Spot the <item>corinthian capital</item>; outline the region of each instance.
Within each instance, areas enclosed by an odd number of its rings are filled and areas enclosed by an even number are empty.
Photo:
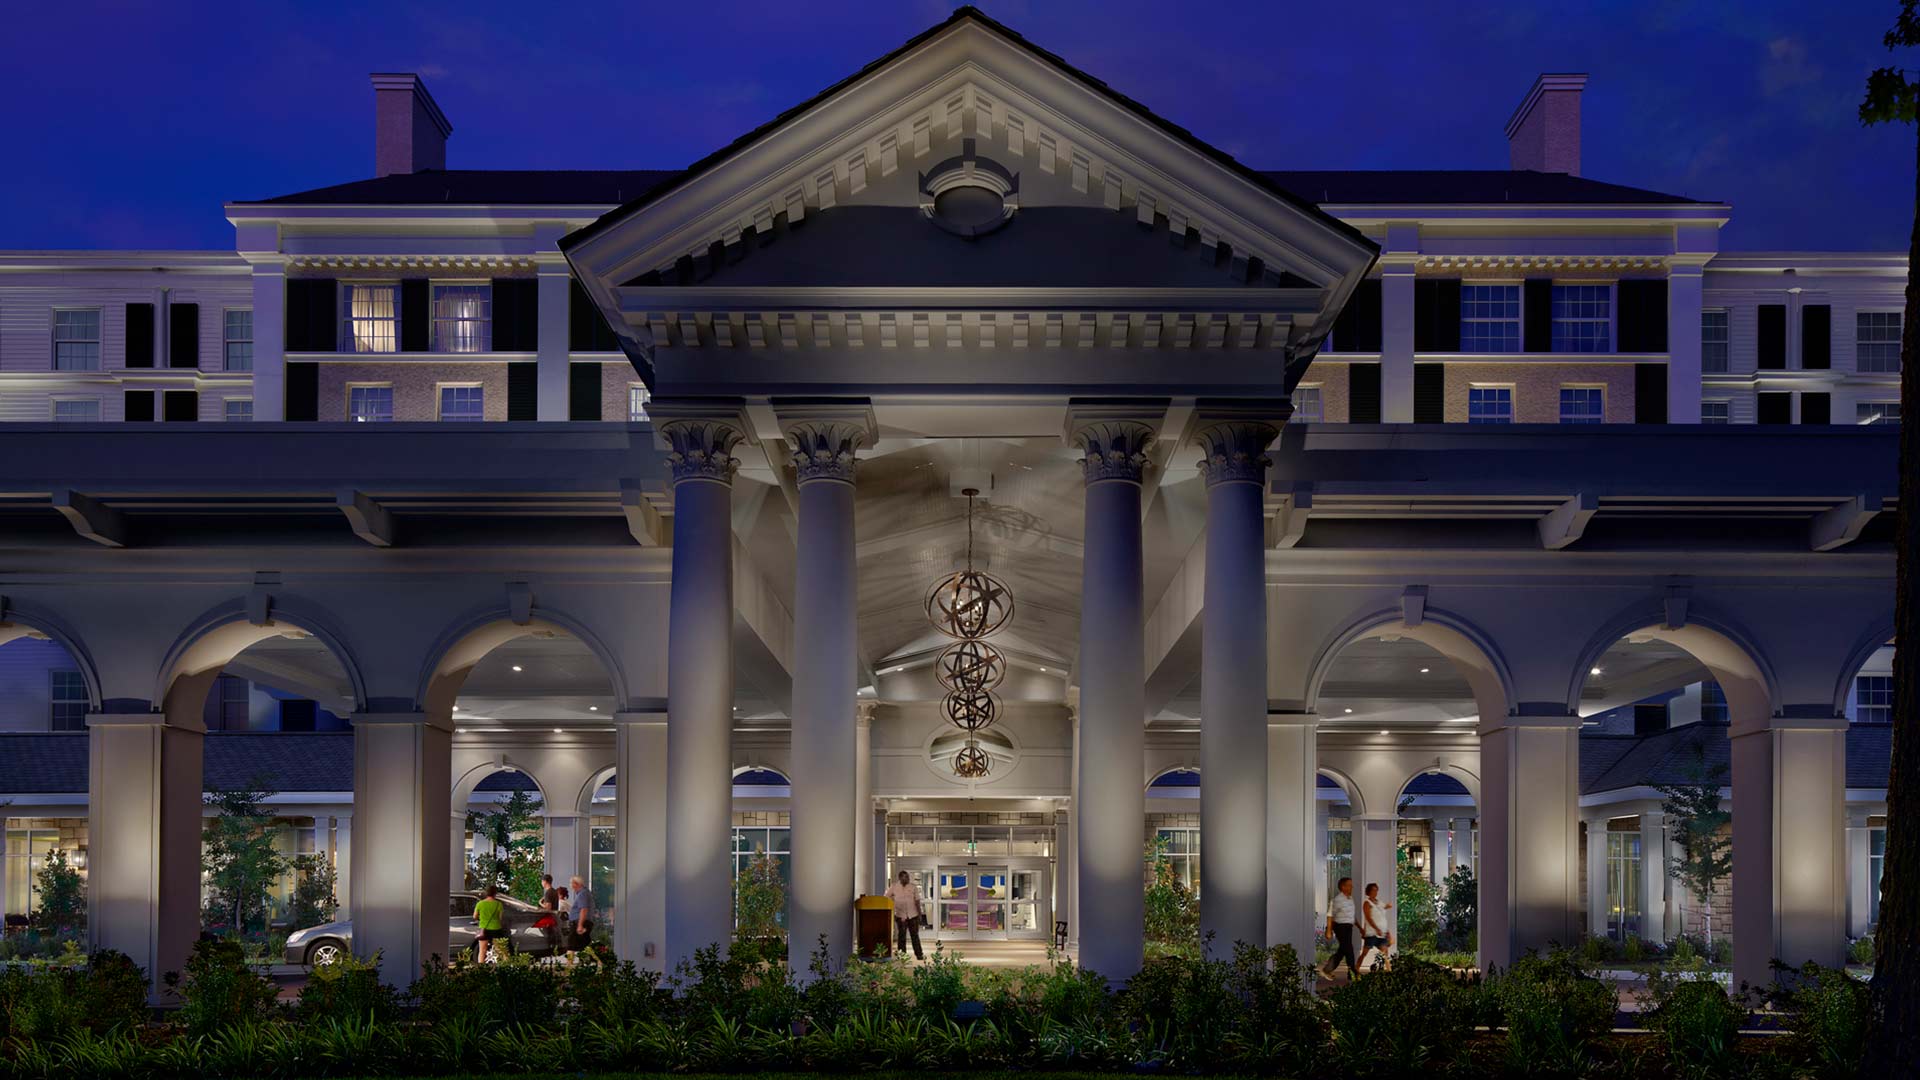
[[[851,403],[836,402],[775,407],[784,435],[793,449],[791,458],[796,470],[798,485],[818,480],[852,483],[855,477],[855,451],[872,444],[877,433],[872,410],[865,402]]]
[[[1153,423],[1136,415],[1127,415],[1108,408],[1070,409],[1068,417],[1068,440],[1085,454],[1081,461],[1086,484],[1115,479],[1139,484],[1149,461],[1147,452],[1156,438]]]
[[[1196,439],[1205,453],[1198,465],[1207,485],[1237,482],[1263,483],[1269,460],[1266,451],[1278,434],[1278,428],[1271,424],[1256,420],[1236,419],[1205,424],[1196,434]]]
[[[747,439],[747,424],[737,404],[715,399],[683,399],[679,400],[656,400],[649,408],[658,441],[666,451],[673,483],[695,480],[729,483],[740,464],[731,452]]]

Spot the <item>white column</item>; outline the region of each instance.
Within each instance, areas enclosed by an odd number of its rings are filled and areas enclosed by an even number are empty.
[[[1065,917],[1068,922],[1067,952],[1078,961],[1080,933],[1079,903],[1081,894],[1079,868],[1080,821],[1083,809],[1080,793],[1080,718],[1077,689],[1070,689],[1068,709],[1072,743],[1070,798],[1069,836],[1060,861],[1062,875],[1068,880],[1068,905]]]
[[[1483,787],[1480,821],[1483,846],[1479,881],[1480,967],[1507,967],[1528,949],[1573,941],[1579,932],[1578,796],[1578,717],[1565,715],[1565,704],[1521,703],[1522,715],[1482,718],[1479,730]]]
[[[1316,934],[1323,927],[1327,904],[1333,884],[1329,879],[1328,858],[1330,846],[1330,814],[1328,806],[1318,797],[1317,780],[1313,798],[1315,805],[1315,848],[1314,925]],[[1274,835],[1270,817],[1270,838]]]
[[[6,860],[6,837],[8,820],[5,815],[5,808],[0,806],[0,926],[4,926],[4,920],[7,913],[5,899],[10,886],[10,879],[14,871],[12,862]],[[25,873],[25,863],[23,859],[20,872]]]
[[[791,798],[792,879],[788,921],[791,970],[805,971],[805,962],[824,941],[830,969],[837,971],[853,953],[853,896],[859,732],[856,701],[858,675],[854,508],[855,451],[869,442],[874,431],[869,407],[843,403],[780,410],[783,433],[792,448],[799,494],[794,601],[794,649]]]
[[[1854,938],[1864,936],[1871,928],[1871,904],[1872,890],[1878,885],[1871,878],[1869,814],[1866,809],[1849,807],[1847,811],[1846,845],[1847,857],[1847,906],[1848,936]]]
[[[646,969],[666,971],[667,846],[668,726],[666,718],[656,713],[623,712],[615,715],[615,890],[613,912],[616,954]],[[730,829],[730,813],[722,822]],[[730,895],[727,913],[731,920]]]
[[[351,883],[352,847],[352,817],[340,816],[334,818],[334,867],[336,882],[335,896],[340,912],[351,911],[352,895]]]
[[[1586,861],[1587,932],[1595,936],[1606,936],[1608,932],[1609,913],[1607,902],[1607,844],[1608,818],[1588,818],[1585,823]]]
[[[352,861],[351,916],[354,922],[353,949],[363,959],[382,954],[381,980],[403,987],[411,983],[428,959],[448,956],[449,830],[452,725],[450,719],[417,712],[359,713],[353,716],[355,815],[365,833],[380,839]]]
[[[1064,809],[1055,812],[1055,834],[1053,872],[1054,897],[1052,919],[1068,922],[1071,934],[1074,905],[1072,866],[1075,858],[1072,841],[1073,830],[1072,811]],[[1054,940],[1054,927],[1046,928],[1049,942]]]
[[[157,1001],[165,994],[164,975],[181,971],[200,929],[200,857],[202,822],[202,763],[204,731],[197,708],[169,716],[153,712],[89,714],[89,775],[89,934],[91,950],[112,949],[125,953],[147,973],[150,999]]]
[[[449,887],[453,889],[465,888],[468,860],[467,844],[468,839],[465,807],[453,810],[450,814],[447,853],[448,859]],[[476,836],[476,845],[480,842]]]
[[[285,371],[285,300],[286,272],[283,263],[255,263],[252,269],[253,313],[253,333],[254,337],[252,387],[253,417],[255,421],[279,421],[284,419]],[[163,323],[156,326],[155,333],[159,341],[167,340],[167,328]]]
[[[1670,269],[1668,281],[1669,308],[1667,386],[1668,402],[1668,423],[1699,424],[1702,394],[1701,373],[1701,318],[1703,306],[1703,268],[1697,265],[1677,265]]]
[[[1138,972],[1143,960],[1144,879],[1141,850],[1145,808],[1145,753],[1144,626],[1141,479],[1155,430],[1135,413],[1109,407],[1075,407],[1069,409],[1069,438],[1085,452],[1084,544],[1079,653],[1080,711],[1083,739],[1079,742],[1078,889],[1092,892],[1098,902],[1080,905],[1080,965],[1117,982]]]
[[[726,945],[732,932],[731,813],[731,731],[734,680],[731,479],[739,464],[730,452],[745,438],[745,422],[738,416],[717,417],[661,402],[653,409],[659,436],[668,446],[674,496],[674,532],[668,654],[669,699],[666,784],[665,966],[671,971],[705,945]]]
[[[1382,263],[1382,291],[1381,420],[1388,423],[1411,423],[1414,417],[1415,309],[1415,268],[1411,261]],[[1415,232],[1413,243],[1417,249],[1417,228],[1410,226],[1389,226],[1391,234],[1405,228]],[[1356,905],[1360,893],[1356,887]]]
[[[1777,959],[1796,968],[1811,959],[1827,966],[1841,966],[1845,942],[1845,818],[1844,813],[1845,719],[1827,706],[1788,706],[1777,716],[1746,724],[1737,716],[1731,732],[1734,860],[1732,882],[1734,952],[1733,981],[1764,985],[1771,980],[1770,961]]]
[[[1207,486],[1202,626],[1201,821],[1201,929],[1203,942],[1211,938],[1216,956],[1230,957],[1236,944],[1263,945],[1269,936],[1268,756],[1248,751],[1267,742],[1267,687],[1264,489],[1269,447],[1289,412],[1284,402],[1203,411],[1197,438],[1205,454],[1199,465]],[[1310,754],[1304,768],[1314,767]]]
[[[1357,919],[1367,884],[1378,884],[1378,901],[1397,905],[1397,880],[1398,818],[1391,812],[1355,815],[1352,820],[1354,849],[1354,895]],[[1390,910],[1386,919],[1389,927],[1393,925],[1398,912],[1396,907]]]
[[[875,706],[871,703],[860,703],[857,708],[853,802],[854,892],[855,896],[879,893],[874,886],[878,874],[874,862],[875,846],[873,842],[873,811],[871,789],[872,752],[871,747],[872,725]]]
[[[1657,944],[1667,940],[1666,881],[1667,877],[1665,813],[1655,810],[1641,814],[1641,872],[1642,898],[1641,937]]]
[[[1326,829],[1317,798],[1317,722],[1311,714],[1269,714],[1266,725],[1266,871],[1265,940],[1268,945],[1291,945],[1303,964],[1312,960],[1321,899],[1324,895],[1324,849]],[[1208,781],[1203,770],[1202,791]]]
[[[874,807],[867,812],[866,819],[869,823],[867,845],[870,852],[870,876],[867,886],[867,893],[874,895],[882,895],[888,882],[887,844],[887,809]]]
[[[545,841],[544,850],[545,870],[554,877],[557,884],[564,884],[573,876],[588,877],[586,855],[589,827],[588,819],[578,814],[557,814],[549,812],[545,816]]]
[[[537,418],[541,421],[565,421],[569,419],[570,308],[571,280],[569,267],[562,261],[554,264],[542,263],[537,267]]]

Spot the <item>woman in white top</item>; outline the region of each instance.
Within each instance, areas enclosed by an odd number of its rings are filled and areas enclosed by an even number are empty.
[[[1379,900],[1377,883],[1369,883],[1366,887],[1361,913],[1361,927],[1364,950],[1361,957],[1361,969],[1367,969],[1369,959],[1376,948],[1380,953],[1379,963],[1383,968],[1390,968],[1391,934],[1388,913],[1392,906]]]

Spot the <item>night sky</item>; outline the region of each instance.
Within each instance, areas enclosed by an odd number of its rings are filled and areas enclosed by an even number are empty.
[[[453,124],[450,168],[674,168],[688,164],[945,18],[952,5],[926,0],[864,2],[518,3],[109,4],[48,0],[14,5],[0,40],[7,156],[0,160],[0,248],[233,248],[221,205],[371,176],[373,106],[368,71],[419,71]],[[1723,249],[1904,250],[1914,211],[1914,135],[1909,129],[1861,128],[1855,117],[1867,71],[1890,60],[1879,41],[1899,5],[1892,0],[1672,0],[1652,2],[1363,3],[1000,0],[981,5],[989,14],[1251,165],[1262,168],[1506,168],[1504,123],[1538,71],[1588,71],[1582,171],[1595,178],[1733,204]]]

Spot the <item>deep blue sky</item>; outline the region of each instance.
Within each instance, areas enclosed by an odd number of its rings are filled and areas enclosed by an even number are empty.
[[[15,5],[0,43],[6,155],[0,156],[0,248],[232,248],[222,201],[270,196],[372,175],[372,70],[419,70],[454,125],[448,164],[456,168],[671,168],[685,165],[868,62],[946,15],[952,5],[931,0],[841,2],[509,3],[124,4],[49,0]],[[1272,168],[1505,168],[1504,122],[1539,70],[1587,70],[1583,171],[1590,177],[1733,203],[1725,249],[1904,250],[1914,208],[1913,134],[1860,127],[1854,117],[1866,72],[1888,59],[1879,42],[1898,5],[1891,0],[1511,0],[1498,4],[1160,0],[996,0],[985,11],[1253,166]]]

